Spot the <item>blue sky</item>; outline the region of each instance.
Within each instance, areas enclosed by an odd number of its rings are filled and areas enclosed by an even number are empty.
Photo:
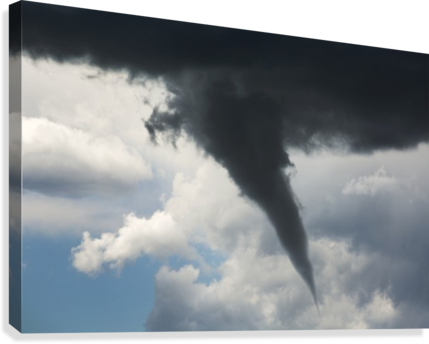
[[[29,333],[58,332],[125,332],[144,331],[143,321],[151,310],[154,298],[153,276],[159,267],[159,263],[147,257],[142,257],[133,264],[126,266],[118,277],[115,272],[108,272],[96,278],[89,278],[72,268],[70,257],[70,248],[79,243],[79,239],[64,238],[42,237],[35,235],[25,235],[23,245],[24,266],[23,273],[23,332]]]
[[[153,307],[154,299],[154,276],[163,263],[177,269],[189,262],[179,257],[172,257],[162,262],[147,256],[142,256],[134,262],[125,266],[120,272],[109,270],[94,278],[81,273],[74,269],[71,263],[71,247],[77,246],[80,242],[80,238],[53,236],[42,236],[30,233],[24,235],[23,244],[23,256],[24,260],[23,275],[23,332],[27,333],[66,332],[138,332],[145,331],[144,321]],[[221,264],[222,257],[203,246],[199,246],[199,252],[214,266]],[[201,274],[198,282],[207,283],[217,277],[215,273]]]
[[[115,271],[107,271],[94,278],[76,271],[71,264],[71,248],[79,244],[80,238],[54,236],[42,236],[35,234],[25,234],[23,241],[23,256],[24,260],[23,277],[23,310],[22,314],[23,326],[22,331],[26,333],[34,333],[101,332],[138,332],[145,331],[144,322],[153,307],[154,299],[154,276],[161,265],[161,261],[145,256],[141,257],[131,264],[126,265],[119,274]],[[204,247],[198,248],[206,260],[214,265],[219,265],[223,258]],[[179,257],[171,257],[168,261],[168,265],[175,269],[179,269],[187,261]],[[215,273],[201,275],[199,279],[200,283],[208,283],[217,277]]]

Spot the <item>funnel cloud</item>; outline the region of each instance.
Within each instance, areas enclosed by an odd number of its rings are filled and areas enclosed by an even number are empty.
[[[312,266],[308,257],[307,238],[300,216],[298,207],[289,183],[289,179],[283,170],[292,165],[283,146],[281,109],[267,97],[255,94],[239,96],[233,83],[223,78],[219,80],[212,80],[206,85],[200,85],[196,88],[184,85],[180,87],[181,93],[169,106],[176,110],[175,114],[155,112],[145,125],[155,141],[157,133],[167,132],[179,135],[181,125],[201,148],[227,169],[232,180],[237,184],[244,195],[258,204],[274,227],[281,243],[288,253],[293,264],[309,287],[317,304],[317,299]],[[199,75],[186,77],[188,83],[191,77],[197,80],[189,82],[191,85],[198,83]]]

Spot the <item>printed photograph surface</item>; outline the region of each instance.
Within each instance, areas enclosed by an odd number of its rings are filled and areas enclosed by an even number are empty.
[[[213,331],[429,328],[429,56],[423,54],[67,7],[22,1],[22,47],[10,46],[10,60],[20,59],[22,71],[22,113],[14,113],[22,128],[22,229],[22,284],[22,333],[185,331]]]

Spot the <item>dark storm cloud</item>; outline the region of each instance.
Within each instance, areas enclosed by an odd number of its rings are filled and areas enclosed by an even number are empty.
[[[15,55],[20,53],[22,48],[22,23],[21,19],[22,13],[22,6],[21,8],[22,3],[17,2],[9,6],[9,53]]]
[[[241,71],[241,82],[248,88],[270,95],[273,102],[279,103],[291,110],[286,117],[288,135],[299,129],[300,135],[294,135],[288,140],[292,144],[303,144],[316,135],[340,134],[347,138],[353,148],[359,150],[411,146],[422,140],[428,141],[428,55],[268,34],[126,15],[66,7],[24,2],[23,7],[24,49],[34,57],[50,57],[59,61],[86,58],[93,64],[105,68],[119,69],[125,68],[134,73],[144,72],[153,75],[174,76],[185,70],[226,70],[230,76]]]
[[[154,140],[160,132],[173,137],[184,132],[225,167],[244,195],[255,201],[266,213],[295,266],[307,283],[315,296],[312,268],[307,256],[307,239],[299,214],[299,208],[290,188],[288,177],[283,174],[283,169],[292,165],[284,148],[294,146],[308,151],[321,145],[343,145],[354,151],[363,152],[393,148],[400,149],[412,147],[423,141],[428,142],[429,111],[428,60],[427,55],[350,45],[178,22],[23,2],[24,50],[34,58],[52,58],[58,61],[84,60],[103,69],[126,69],[134,75],[141,73],[163,77],[169,88],[176,96],[169,104],[174,113],[155,111],[146,126]]]

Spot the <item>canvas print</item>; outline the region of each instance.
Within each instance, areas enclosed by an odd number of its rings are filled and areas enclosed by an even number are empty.
[[[9,323],[22,333],[285,330],[429,328],[429,144],[429,59],[424,54],[105,12],[25,1],[10,5],[10,172]]]

